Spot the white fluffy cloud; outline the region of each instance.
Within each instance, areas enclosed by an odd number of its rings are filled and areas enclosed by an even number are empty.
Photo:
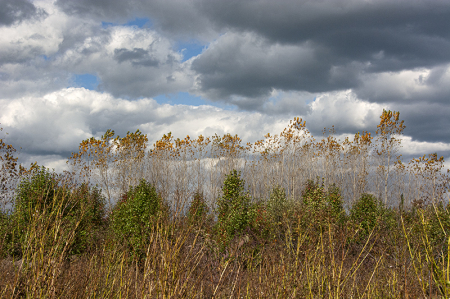
[[[1,126],[9,133],[8,142],[22,148],[20,159],[26,164],[36,161],[59,170],[63,170],[67,159],[72,151],[76,151],[80,142],[92,136],[99,138],[107,129],[114,129],[118,135],[123,136],[126,132],[139,129],[149,137],[150,145],[170,131],[176,137],[222,134],[228,133],[237,134],[246,142],[260,139],[267,133],[278,134],[287,126],[291,117],[287,115],[271,115],[246,111],[226,110],[211,106],[199,106],[159,104],[149,97],[134,101],[114,97],[110,94],[78,88],[69,88],[53,92],[41,97],[28,96],[13,100],[0,100],[0,106],[3,107],[0,119]],[[341,126],[348,134],[356,133],[355,128],[374,130],[378,121],[380,106],[358,100],[350,91],[338,93],[318,95],[316,99],[308,104],[309,108],[308,113],[296,115],[306,120],[308,129],[317,137],[321,136],[320,132],[324,127]],[[449,143],[431,143],[414,141],[406,136],[404,153],[408,155],[418,155],[436,150],[449,151],[450,147]],[[279,100],[283,101],[282,94]]]
[[[221,134],[229,133],[237,134],[246,140],[256,140],[268,132],[278,133],[288,123],[289,119],[269,116],[258,113],[244,112],[225,110],[211,106],[197,106],[159,104],[152,99],[148,98],[132,101],[114,97],[110,94],[87,90],[83,88],[69,88],[47,94],[42,97],[24,97],[13,100],[0,100],[0,104],[3,108],[0,117],[0,123],[9,134],[8,141],[18,147],[22,147],[24,156],[21,160],[25,159],[27,163],[38,157],[40,161],[61,168],[61,162],[69,156],[71,152],[76,150],[80,142],[92,136],[99,137],[108,129],[114,129],[116,133],[122,136],[128,131],[134,131],[140,129],[143,133],[148,134],[150,145],[165,133],[172,132],[174,136],[180,137],[200,135],[210,136],[216,133]]]
[[[362,98],[375,102],[394,102],[392,101],[413,103],[416,102],[421,102],[425,100],[429,103],[443,102],[447,102],[450,94],[450,65],[443,65],[432,68],[419,68],[410,70],[406,70],[398,72],[384,72],[366,75],[362,76],[362,85],[356,89],[356,93]]]

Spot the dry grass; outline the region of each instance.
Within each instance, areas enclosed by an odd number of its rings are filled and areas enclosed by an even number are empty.
[[[89,252],[76,256],[69,256],[66,251],[54,248],[63,248],[67,240],[57,240],[49,250],[42,241],[54,235],[54,230],[36,230],[25,247],[21,261],[14,260],[10,257],[2,260],[0,275],[1,298],[428,298],[441,295],[438,271],[434,274],[429,271],[433,269],[432,263],[446,271],[448,259],[432,261],[427,253],[427,243],[422,243],[423,235],[419,238],[400,225],[392,232],[378,225],[362,243],[348,243],[349,236],[359,233],[349,225],[330,224],[320,228],[312,226],[302,230],[300,218],[283,224],[290,233],[285,233],[285,239],[270,243],[250,238],[236,238],[226,252],[221,252],[216,248],[210,227],[206,224],[201,228],[187,224],[186,219],[178,219],[172,224],[160,222],[149,238],[146,254],[142,259],[134,259],[125,246],[105,237]],[[34,225],[38,227],[39,218]]]

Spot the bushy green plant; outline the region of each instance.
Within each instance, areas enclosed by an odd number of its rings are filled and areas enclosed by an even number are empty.
[[[28,223],[29,223],[35,212],[46,212],[50,214],[56,207],[58,201],[54,200],[55,198],[64,199],[66,190],[58,186],[58,180],[55,173],[50,171],[44,167],[39,167],[31,174],[30,178],[23,178],[19,184],[16,193],[14,212],[15,219],[18,223],[20,229],[26,229]]]
[[[323,184],[318,185],[320,184],[312,180],[308,180],[302,195],[303,202],[309,211],[316,213],[324,210],[326,206],[326,196]]]
[[[350,219],[358,228],[360,230],[358,240],[362,240],[366,238],[371,232],[379,222],[381,222],[383,214],[385,210],[383,205],[374,195],[366,193],[362,193],[360,197],[352,206],[350,210]]]
[[[278,224],[282,222],[283,215],[286,211],[287,205],[287,200],[285,191],[282,187],[278,185],[273,188],[271,192],[269,200],[267,202],[267,210],[271,217],[273,222]]]
[[[67,232],[74,232],[71,244],[68,244],[70,254],[77,254],[85,251],[92,240],[93,233],[101,224],[103,219],[105,202],[100,190],[96,188],[91,188],[85,184],[78,187],[71,188],[58,178],[55,173],[43,167],[34,170],[31,174],[29,178],[22,179],[16,191],[14,211],[11,217],[11,223],[13,223],[15,228],[7,239],[10,241],[8,253],[15,255],[20,254],[18,245],[26,241],[27,232],[31,223],[40,217],[45,217],[47,225],[55,225],[56,219],[61,221],[57,223],[64,225],[63,230],[57,230],[62,233]]]
[[[328,222],[330,220],[334,222],[340,218],[343,214],[343,203],[339,188],[333,184],[326,191],[323,184],[319,184],[319,181],[315,182],[312,180],[308,180],[302,195],[304,205],[306,209],[306,215],[309,219],[309,221],[314,221],[319,224],[324,224],[325,218]]]
[[[447,249],[447,237],[450,233],[450,213],[447,206],[443,206],[445,205],[441,202],[433,205],[429,205],[424,212],[424,217],[426,217],[426,223],[429,224],[425,227],[431,247],[442,249]]]
[[[90,187],[86,184],[83,184],[76,188],[71,192],[68,204],[69,209],[66,217],[72,223],[76,223],[80,218],[81,220],[77,227],[73,245],[71,250],[72,254],[78,254],[84,252],[95,243],[95,234],[104,223],[106,199],[101,193],[100,189],[96,187]]]
[[[250,196],[244,192],[244,180],[240,178],[240,173],[233,169],[226,177],[222,188],[223,196],[217,200],[218,210],[218,220],[216,225],[216,229],[218,236],[218,242],[222,249],[226,247],[232,239],[243,232],[248,227],[252,219],[252,214],[250,210]]]
[[[65,201],[67,198],[66,194],[67,190],[58,186],[58,179],[55,173],[50,171],[44,167],[37,167],[28,177],[22,178],[16,190],[14,209],[11,219],[11,223],[14,228],[8,237],[7,251],[9,255],[18,256],[22,255],[22,247],[27,245],[36,234],[30,234],[30,229],[39,218],[42,223],[50,224],[55,222],[56,216],[64,216],[62,211],[64,206],[66,205]],[[51,247],[51,244],[46,244],[45,247]],[[45,230],[40,233],[46,234]]]
[[[279,185],[273,187],[271,191],[270,196],[266,204],[267,214],[267,224],[270,231],[271,237],[273,237],[273,240],[281,240],[283,237],[283,225],[287,217],[289,217],[292,212],[292,208],[288,203],[286,196],[285,190]]]
[[[122,196],[121,200],[117,204],[112,214],[112,228],[119,241],[127,244],[135,255],[141,255],[145,249],[149,235],[153,231],[158,220],[162,215],[163,211],[163,204],[162,199],[153,186],[142,178],[138,186],[130,187],[128,192]]]
[[[193,199],[189,207],[188,214],[188,218],[189,224],[194,225],[198,225],[202,223],[205,219],[207,215],[208,211],[208,207],[205,201],[205,199],[202,193],[198,192],[197,191],[194,195]]]
[[[340,189],[334,184],[333,184],[328,188],[327,197],[327,204],[329,211],[330,215],[335,219],[337,219],[345,215],[344,212],[342,196],[341,197]]]

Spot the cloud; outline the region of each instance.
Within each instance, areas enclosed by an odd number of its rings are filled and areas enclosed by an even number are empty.
[[[118,135],[123,136],[129,131],[139,130],[148,135],[151,144],[170,131],[177,137],[203,135],[223,134],[228,133],[237,134],[247,140],[254,140],[273,130],[281,131],[281,124],[287,124],[290,119],[269,116],[257,113],[231,111],[209,106],[194,107],[185,105],[160,105],[155,100],[147,98],[132,101],[115,97],[109,94],[78,88],[69,88],[50,93],[42,97],[25,97],[13,100],[0,99],[0,104],[3,108],[0,115],[0,122],[9,136],[8,142],[21,149],[25,158],[40,157],[45,161],[55,163],[60,160],[69,157],[70,153],[77,150],[78,144],[83,140],[94,136],[98,138],[108,129],[114,129]]]
[[[306,122],[309,129],[315,136],[319,136],[324,128],[330,128],[334,126],[338,134],[353,134],[364,131],[369,131],[374,132],[379,122],[379,118],[384,108],[389,109],[389,107],[375,103],[369,103],[358,98],[350,89],[346,91],[332,92],[318,94],[313,102],[310,103],[310,111],[305,117]]]
[[[176,37],[193,38],[211,37],[227,32],[249,32],[262,37],[274,44],[301,44],[308,42],[329,50],[330,60],[339,65],[355,62],[363,63],[370,62],[370,72],[389,71],[397,71],[414,67],[432,67],[450,58],[449,43],[449,22],[450,3],[443,1],[391,1],[387,0],[375,1],[334,0],[316,1],[296,1],[292,0],[274,1],[269,0],[235,1],[183,0],[171,1],[108,1],[100,0],[92,1],[84,0],[80,1],[58,0],[57,4],[70,14],[89,14],[103,18],[115,19],[139,15],[150,16],[153,24],[162,33]]]
[[[119,97],[129,97],[134,98],[155,96],[164,93],[176,92],[188,89],[192,84],[193,78],[189,75],[190,71],[186,63],[181,63],[182,55],[174,51],[170,41],[151,30],[118,26],[105,29],[105,34],[86,38],[83,42],[76,45],[62,55],[55,63],[71,72],[96,74],[100,78],[102,89]]]
[[[425,1],[357,1],[349,0],[329,1],[279,1],[259,0],[257,1],[203,1],[198,7],[210,18],[211,22],[222,28],[230,28],[239,32],[253,32],[275,43],[292,44],[300,44],[307,41],[328,49],[334,61],[348,61],[371,62],[371,69],[375,71],[383,70],[398,70],[415,66],[429,67],[449,59],[449,34],[446,29],[450,24],[448,17],[450,10],[450,4],[442,1],[431,2]],[[381,51],[384,57],[375,57]]]
[[[310,92],[320,92],[355,87],[358,83],[357,75],[359,71],[359,65],[331,67],[325,49],[319,49],[314,45],[307,42],[297,45],[274,44],[261,37],[251,33],[227,33],[214,42],[202,54],[192,61],[192,68],[197,74],[197,84],[199,91],[211,99],[226,100],[234,95],[249,97],[257,97],[268,96],[273,89],[290,90],[300,90]]]
[[[187,90],[192,84],[193,80],[187,63],[182,63],[182,54],[173,50],[172,41],[147,28],[141,28],[125,26],[115,26],[103,28],[100,23],[77,16],[68,16],[47,2],[40,2],[41,7],[49,12],[49,16],[32,24],[22,23],[18,26],[0,28],[0,85],[4,97],[19,97],[32,94],[44,95],[46,93],[70,86],[74,74],[91,74],[97,76],[101,84],[99,88],[115,95],[132,98],[147,97]]]
[[[430,69],[422,68],[418,68],[410,70],[406,70],[399,72],[383,72],[375,74],[368,74],[361,76],[361,85],[355,91],[359,97],[372,102],[395,102],[399,104],[409,103],[409,104],[422,102],[425,100],[429,103],[448,103],[448,99],[450,95],[450,64],[445,64]]]
[[[76,1],[68,0],[57,0],[56,5],[69,15],[84,16],[102,21],[122,23],[127,21],[136,17],[149,17],[155,29],[156,29],[164,35],[185,40],[198,39],[208,42],[217,35],[217,29],[211,21],[209,16],[203,12],[201,8],[205,4],[201,1],[191,0],[155,1],[133,0],[129,1],[115,0],[80,0]]]
[[[130,1],[112,0],[79,0],[75,1],[69,0],[57,0],[55,4],[65,12],[66,14],[71,15],[87,16],[90,18],[96,18],[105,21],[126,21],[131,14],[136,11],[139,11],[139,1],[129,0]]]
[[[37,160],[60,171],[65,169],[64,163],[72,152],[76,152],[80,142],[92,136],[99,138],[108,129],[114,129],[117,135],[124,136],[127,132],[139,129],[148,136],[150,145],[170,131],[175,137],[196,136],[201,134],[205,136],[222,135],[226,133],[237,134],[246,142],[253,142],[262,138],[267,133],[278,134],[287,126],[294,115],[302,118],[314,136],[320,137],[323,128],[335,125],[338,134],[351,135],[363,130],[375,131],[382,108],[382,105],[361,101],[350,91],[320,94],[311,102],[302,104],[308,107],[303,113],[299,110],[288,113],[264,113],[245,111],[227,110],[207,105],[199,106],[159,104],[149,97],[138,100],[129,100],[115,97],[110,94],[78,88],[68,88],[53,92],[41,97],[28,96],[13,100],[1,99],[0,124],[8,134],[7,142],[20,149],[20,161],[26,165]],[[442,154],[448,153],[450,146],[448,142],[420,142],[406,134],[404,154],[417,155],[438,151]],[[272,96],[282,103],[291,101],[291,97],[296,98],[294,94],[277,93]],[[310,95],[303,95],[306,102]]]
[[[44,10],[38,9],[30,1],[24,0],[2,0],[0,3],[0,26],[10,26],[21,22],[24,20],[32,18],[42,17],[46,16],[46,12]]]
[[[120,63],[121,63],[125,61],[131,61],[133,65],[138,66],[138,65],[149,66],[158,66],[159,63],[158,60],[154,59],[150,57],[149,52],[141,48],[135,48],[132,50],[130,50],[123,48],[119,49],[115,49],[114,52],[114,58]]]

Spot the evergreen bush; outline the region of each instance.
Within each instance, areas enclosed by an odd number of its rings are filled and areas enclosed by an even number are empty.
[[[218,236],[218,242],[222,250],[226,247],[233,238],[240,234],[242,234],[245,229],[249,227],[252,219],[252,214],[250,210],[250,198],[249,194],[244,193],[244,180],[240,178],[240,173],[233,169],[226,177],[222,188],[223,196],[217,200],[218,210],[218,220],[216,225],[216,229]]]
[[[370,234],[377,224],[377,223],[381,222],[384,211],[385,210],[383,205],[374,195],[366,193],[362,193],[360,197],[352,206],[350,210],[350,220],[358,227],[359,231],[358,237],[358,241],[364,240]]]
[[[122,196],[121,200],[117,204],[112,214],[112,228],[118,241],[128,245],[133,254],[139,256],[143,254],[148,243],[149,236],[154,229],[164,210],[162,199],[153,185],[142,179],[138,185],[134,187],[130,187],[128,192]]]
[[[102,224],[104,215],[105,199],[101,194],[101,190],[95,188],[91,188],[85,184],[78,187],[71,188],[58,178],[56,174],[43,167],[35,169],[32,173],[29,178],[23,178],[16,191],[14,210],[10,218],[15,228],[6,239],[10,241],[7,245],[9,254],[16,255],[20,255],[20,244],[26,243],[28,231],[31,224],[38,219],[45,222],[49,228],[54,225],[63,225],[62,230],[58,230],[61,233],[75,232],[71,244],[68,245],[70,254],[78,254],[84,252],[93,241],[93,235],[98,227]]]
[[[321,225],[331,222],[335,222],[341,218],[344,214],[343,203],[339,188],[334,184],[331,185],[326,192],[325,188],[323,184],[319,184],[319,180],[316,182],[312,180],[308,180],[302,194],[303,202],[306,212],[305,216],[308,218],[308,222],[312,221],[316,224]]]

